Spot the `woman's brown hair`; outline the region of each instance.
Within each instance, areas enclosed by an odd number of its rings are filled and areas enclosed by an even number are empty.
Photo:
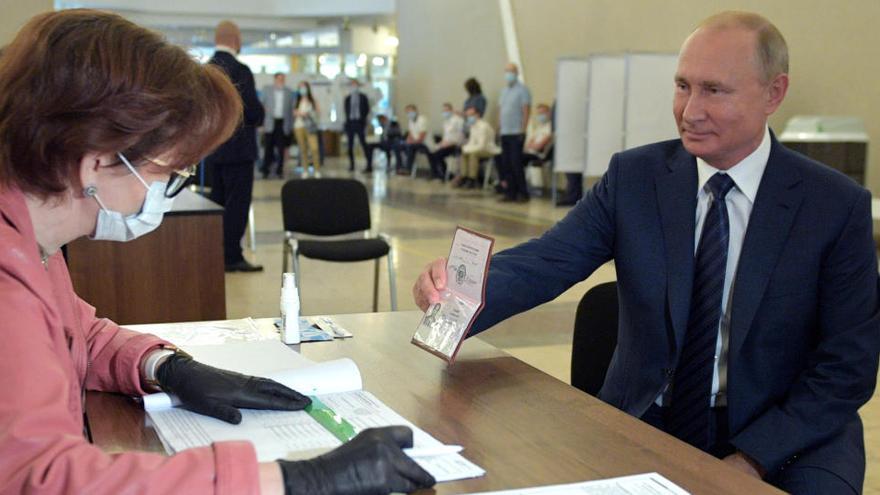
[[[160,156],[174,168],[182,168],[194,163],[228,139],[238,125],[242,111],[241,101],[234,86],[219,68],[201,65],[182,49],[167,42],[160,35],[113,14],[91,10],[75,9],[38,15],[28,22],[0,55],[0,186],[12,186],[40,197],[48,197],[78,185],[79,164],[87,153],[122,153],[134,163]]]

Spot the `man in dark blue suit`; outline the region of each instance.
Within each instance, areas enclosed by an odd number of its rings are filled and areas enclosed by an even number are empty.
[[[209,62],[222,68],[236,87],[243,101],[243,121],[231,138],[205,159],[206,166],[211,168],[211,188],[210,199],[224,206],[224,253],[226,272],[249,272],[262,271],[262,266],[250,264],[243,257],[241,242],[247,223],[248,212],[251,204],[254,175],[254,163],[257,158],[256,126],[262,124],[264,119],[264,109],[257,96],[253,74],[248,67],[237,60],[236,56],[241,48],[241,35],[238,27],[232,22],[224,21],[217,25],[215,34],[216,50]]]
[[[344,109],[345,115],[344,128],[347,138],[350,163],[349,171],[355,171],[355,161],[354,154],[355,138],[359,139],[363,151],[366,157],[368,150],[366,142],[366,128],[369,121],[370,105],[369,100],[366,95],[360,91],[360,82],[356,79],[351,79],[351,93],[344,98]],[[372,160],[368,158],[368,165]]]
[[[613,258],[617,272],[619,299],[618,343],[599,398],[720,458],[732,466],[793,493],[839,494],[861,492],[866,467],[862,424],[857,411],[874,393],[880,348],[880,323],[877,262],[873,243],[870,193],[843,175],[779,145],[767,126],[767,118],[781,105],[788,88],[788,56],[784,38],[770,22],[755,14],[726,12],[705,20],[683,44],[675,81],[674,112],[681,138],[615,154],[605,175],[572,211],[541,237],[493,256],[484,307],[470,334],[475,334],[510,316],[549,301]],[[413,289],[417,304],[424,309],[446,287],[444,260],[437,260],[422,274]]]

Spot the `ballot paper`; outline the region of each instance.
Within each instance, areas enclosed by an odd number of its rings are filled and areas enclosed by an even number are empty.
[[[485,492],[475,495],[688,495],[690,494],[658,473],[647,473],[636,475],[578,483],[512,490]]]
[[[442,292],[440,301],[430,306],[421,320],[412,339],[412,343],[445,360],[451,364],[470,328],[483,306],[486,281],[494,239],[458,226],[455,233],[446,266],[447,278],[446,289]]]
[[[404,425],[413,429],[415,449],[437,448],[444,445],[395,412],[370,393],[363,390],[361,375],[354,362],[347,358],[316,364],[277,341],[233,342],[220,346],[191,346],[183,348],[201,362],[243,373],[272,378],[305,394],[319,397],[321,402],[354,426],[356,432],[370,427]],[[319,455],[339,446],[343,443],[304,411],[266,411],[242,409],[242,423],[234,425],[172,406],[173,400],[148,397],[143,401],[150,420],[167,452],[172,453],[225,440],[247,440],[253,444],[259,461],[290,460],[304,459]],[[485,471],[458,453],[413,458],[440,482],[483,476]]]

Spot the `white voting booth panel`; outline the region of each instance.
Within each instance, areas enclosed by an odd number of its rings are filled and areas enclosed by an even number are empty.
[[[556,132],[554,148],[554,167],[557,172],[582,172],[584,167],[586,147],[586,134],[588,110],[588,82],[590,66],[588,59],[559,59],[557,65],[557,103],[555,115],[555,128]]]
[[[611,157],[614,153],[640,145],[678,137],[672,110],[675,71],[677,66],[677,54],[630,53],[626,54],[595,54],[586,59],[559,59],[557,69],[556,172],[581,172],[589,176],[600,176],[606,171]]]
[[[646,144],[678,137],[678,134],[672,111],[674,92],[674,78],[677,67],[678,55],[666,54],[628,54],[627,59],[627,82],[625,106],[625,119],[626,123],[624,149],[628,149]]]
[[[623,111],[626,98],[626,60],[623,56],[611,55],[597,55],[590,58],[591,70],[589,89],[589,110],[587,118],[587,150],[584,174],[588,176],[599,176],[604,173],[613,154],[623,149],[625,134],[625,115]]]

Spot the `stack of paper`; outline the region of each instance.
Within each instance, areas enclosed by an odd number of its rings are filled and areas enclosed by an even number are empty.
[[[379,426],[406,425],[414,430],[414,449],[440,448],[443,444],[396,413],[371,394],[363,390],[361,376],[354,363],[347,359],[315,364],[278,342],[280,341],[261,341],[230,343],[217,346],[184,346],[199,362],[244,373],[272,378],[305,394],[318,396],[323,403],[354,426],[356,431]],[[309,458],[340,446],[341,442],[305,412],[242,410],[242,422],[238,425],[231,425],[215,419],[170,406],[171,402],[165,394],[145,397],[145,408],[166,450],[171,453],[224,440],[248,440],[254,445],[259,461]],[[459,454],[445,454],[436,456],[413,458],[440,482],[482,476],[486,472]]]
[[[214,345],[232,342],[268,340],[278,340],[278,333],[271,324],[264,324],[251,318],[246,318],[237,320],[227,320],[200,322],[168,323],[160,324],[126,325],[126,328],[139,332],[153,334],[178,346]]]
[[[476,495],[690,495],[686,491],[664,477],[657,473],[642,474],[609,479],[570,484],[490,492],[484,492]]]

